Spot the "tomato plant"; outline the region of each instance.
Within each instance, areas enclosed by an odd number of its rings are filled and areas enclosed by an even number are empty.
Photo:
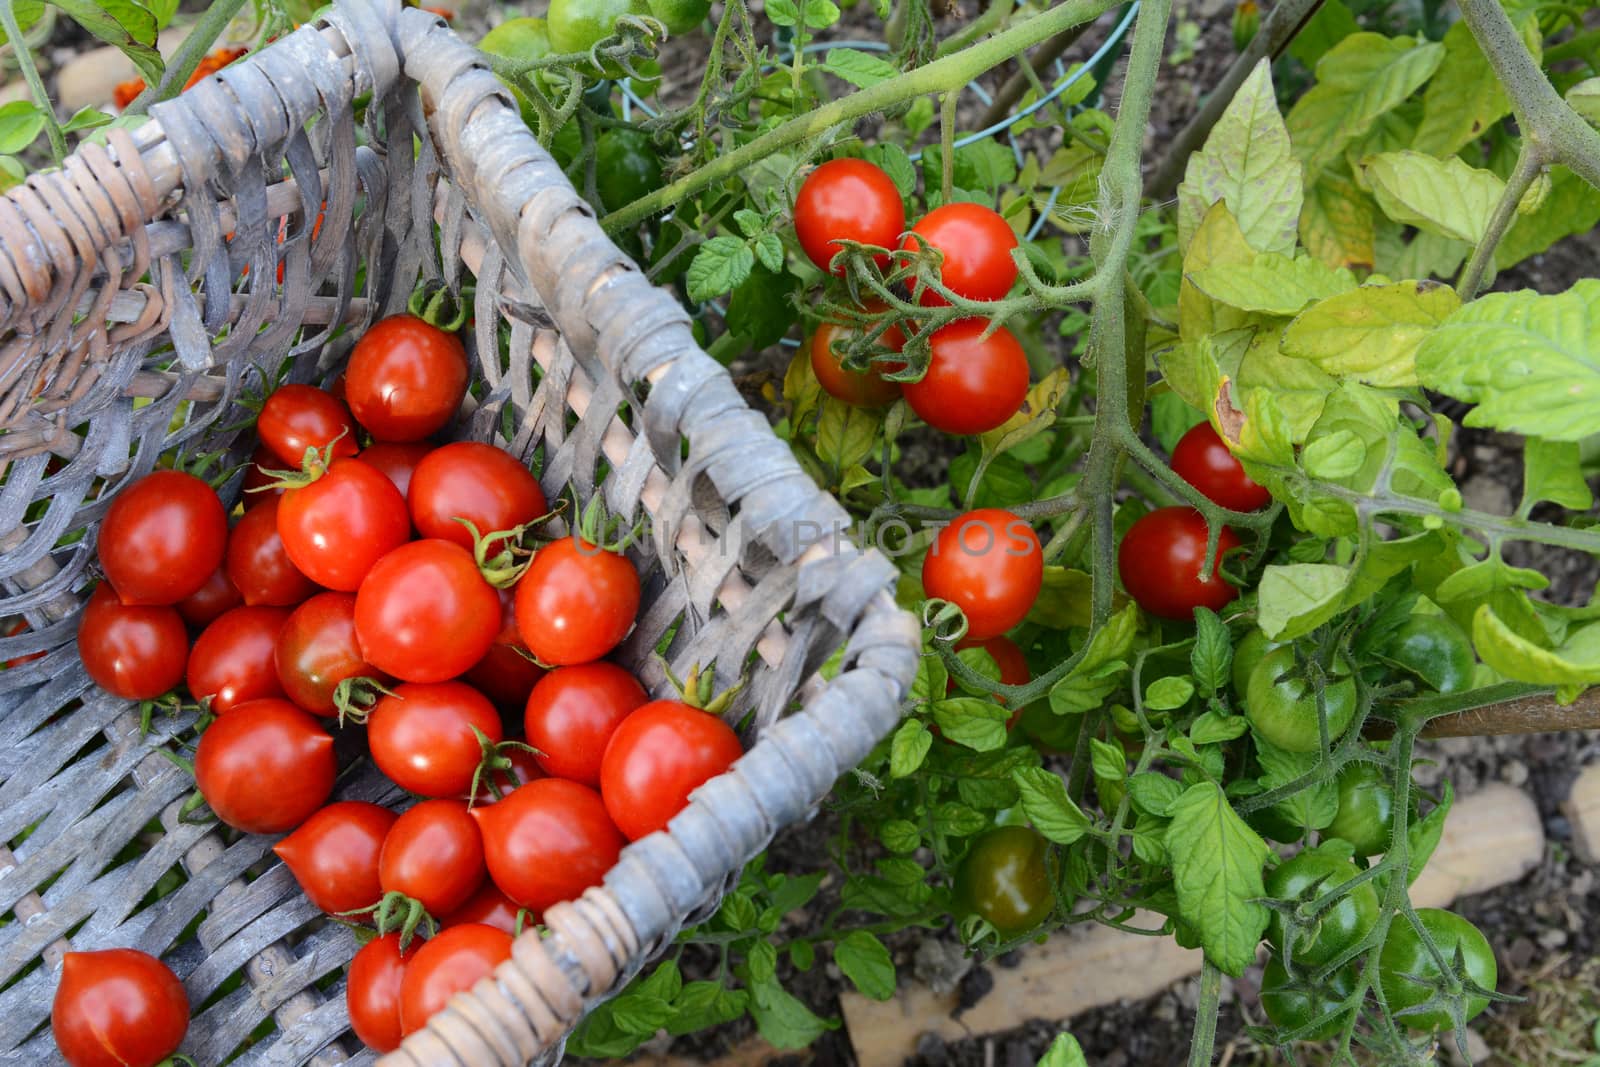
[[[1000,635],[1020,622],[1036,601],[1042,584],[1043,561],[1039,539],[1028,524],[1004,509],[981,509],[964,514],[940,531],[923,562],[922,579],[926,593],[960,607],[967,622],[967,636],[980,640]]]
[[[1142,608],[1154,615],[1175,620],[1189,620],[1197,607],[1218,611],[1233,601],[1238,592],[1212,565],[1207,574],[1207,525],[1201,513],[1186,508],[1170,507],[1155,510],[1139,518],[1127,531],[1118,552],[1117,569],[1125,589]],[[1232,529],[1223,528],[1217,535],[1216,559],[1241,543]]]
[[[972,300],[993,301],[1005,296],[1017,278],[1018,271],[1010,253],[1019,246],[1016,235],[1004,218],[992,209],[979,204],[960,202],[935,208],[915,224],[905,240],[905,248],[914,249],[933,248],[944,256],[937,278],[944,286],[959,296]],[[935,289],[923,288],[920,293],[922,303],[932,305],[948,303]]]
[[[1325,853],[1306,850],[1269,872],[1264,883],[1267,893],[1278,900],[1295,906],[1292,914],[1276,911],[1267,935],[1280,953],[1286,952],[1295,963],[1306,966],[1316,966],[1330,961],[1365,937],[1376,923],[1379,915],[1378,897],[1369,879],[1323,908],[1324,902],[1338,889],[1362,874],[1350,861]]]
[[[1400,920],[1391,928],[1378,961],[1384,997],[1395,1017],[1407,1026],[1421,1030],[1439,1030],[1454,1027],[1457,1009],[1463,1022],[1472,1020],[1488,1006],[1488,998],[1478,991],[1493,991],[1498,977],[1494,953],[1486,938],[1472,923],[1450,911],[1426,908],[1416,910],[1416,918],[1438,952],[1437,958],[1423,941],[1415,926]]]
[[[51,1028],[58,1049],[71,1067],[156,1067],[177,1049],[189,1026],[190,1008],[184,988],[172,971],[160,960],[137,950],[121,948],[89,952],[78,951],[66,953],[51,1012]]]
[[[901,395],[901,385],[882,376],[891,367],[887,364],[876,364],[860,371],[843,366],[841,353],[836,346],[854,336],[855,331],[842,324],[825,321],[819,323],[805,343],[811,368],[822,389],[831,396],[847,404],[872,408],[888,405]],[[904,336],[898,327],[891,326],[879,336],[878,342],[886,351],[897,352],[904,346]],[[879,312],[885,308],[883,304],[867,304],[866,311]]]
[[[1047,842],[1035,830],[1021,826],[999,826],[975,839],[956,876],[955,891],[958,904],[985,920],[1004,936],[1013,937],[1033,930],[1054,910],[1055,902],[1046,863]]]
[[[962,319],[938,329],[929,339],[929,363],[921,380],[904,383],[901,388],[912,409],[931,426],[948,433],[961,435],[980,434],[997,428],[1018,411],[1028,391],[1029,372],[1025,354],[1012,332],[985,319]]]
[[[1272,499],[1269,491],[1250,478],[1243,470],[1243,466],[1209,422],[1201,422],[1187,431],[1173,449],[1171,459],[1172,470],[1216,504],[1234,511],[1253,511],[1267,506]]]
[[[906,216],[903,202],[894,181],[881,168],[861,159],[841,158],[825,162],[810,173],[800,187],[793,209],[796,238],[813,264],[826,271],[842,246],[836,243],[842,239],[890,250],[898,243],[905,228]],[[887,251],[874,257],[880,267],[888,265]],[[833,273],[844,274],[842,268]]]
[[[1247,716],[1253,728],[1269,742],[1286,751],[1300,753],[1315,751],[1321,744],[1323,722],[1330,743],[1337,741],[1349,726],[1356,712],[1357,691],[1354,679],[1347,673],[1342,677],[1331,677],[1321,691],[1321,701],[1309,676],[1313,665],[1297,663],[1293,648],[1280,648],[1267,653],[1251,671],[1245,696]],[[1333,667],[1348,672],[1350,665],[1341,663]]]

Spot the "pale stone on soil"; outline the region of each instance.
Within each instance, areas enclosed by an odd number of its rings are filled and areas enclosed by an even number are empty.
[[[1600,862],[1600,763],[1594,763],[1584,768],[1574,783],[1568,798],[1561,807],[1572,825],[1574,847],[1579,857],[1586,863],[1593,864]]]

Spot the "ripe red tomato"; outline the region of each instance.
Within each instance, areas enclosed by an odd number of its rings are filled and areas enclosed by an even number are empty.
[[[221,821],[239,830],[254,833],[281,833],[295,828],[323,805],[331,792],[338,769],[332,738],[313,717],[283,699],[266,698],[237,706],[209,726],[201,736],[194,758],[196,786]]]
[[[902,392],[917,415],[936,429],[956,435],[975,435],[997,428],[1018,411],[1026,398],[1029,385],[1029,367],[1025,353],[1013,334],[1002,325],[988,338],[981,337],[990,320],[971,318],[951,322],[930,336],[930,361],[923,379],[901,383]]]
[[[369,663],[395,677],[414,682],[438,682],[458,676],[482,659],[499,631],[500,607],[496,591],[483,579],[471,554],[452,542],[428,539],[401,545],[376,563],[356,594],[356,628],[360,646]]]
[[[368,715],[367,730],[372,757],[377,767],[400,787],[418,795],[433,797],[462,797],[470,794],[473,776],[485,755],[474,728],[493,742],[501,741],[504,732],[499,714],[487,698],[459,680],[438,683],[407,683],[381,698]]]
[[[521,909],[512,901],[490,880],[486,880],[472,897],[462,906],[440,920],[440,926],[445,929],[470,923],[477,923],[490,926],[514,936],[518,933],[517,922]],[[529,925],[534,921],[531,917],[523,925]]]
[[[512,937],[504,931],[480,924],[464,924],[443,931],[423,945],[406,967],[402,982],[400,1016],[402,1033],[408,1035],[422,1028],[433,1014],[442,1009],[454,994],[468,989],[511,956]]]
[[[852,326],[825,321],[820,323],[807,341],[809,359],[814,373],[824,391],[840,401],[857,406],[873,408],[889,405],[901,395],[901,383],[883,378],[884,371],[902,368],[903,364],[876,363],[869,369],[860,371],[848,370],[841,365],[841,355],[832,348],[837,342],[842,348],[856,332]],[[893,326],[883,332],[877,339],[882,346],[893,352],[900,352],[906,339],[899,326]],[[882,302],[869,302],[864,305],[868,312],[879,313],[886,307]]]
[[[303,824],[274,846],[274,852],[286,865],[309,900],[327,914],[338,915],[375,906],[382,896],[379,874],[379,858],[386,836],[398,818],[395,813],[379,805],[360,801],[346,801],[329,804],[309,817]]]
[[[527,783],[493,805],[470,809],[483,832],[485,856],[492,881],[515,903],[541,913],[557,902],[574,899],[592,886],[598,885],[617,858],[624,842],[599,795],[585,785],[547,777]]]
[[[225,510],[212,487],[190,474],[172,470],[153,471],[117,495],[101,523],[97,544],[102,570],[125,605],[173,605],[198,591],[222,561],[228,531]]]
[[[485,876],[484,839],[464,800],[435,799],[421,801],[398,817],[384,841],[379,862],[379,877],[384,893],[400,893],[419,903],[432,917],[448,914],[463,906],[483,882]]]
[[[376,442],[359,453],[358,458],[384,473],[394,484],[402,496],[406,496],[416,467],[435,447],[428,441],[402,443],[392,442]]]
[[[459,338],[406,313],[377,321],[354,346],[346,372],[345,397],[356,419],[378,442],[417,442],[443,428],[455,414],[466,392],[469,370],[465,350]]]
[[[601,771],[601,791],[608,814],[630,841],[667,827],[668,821],[684,808],[693,789],[723,772],[744,753],[736,733],[718,717],[678,701],[660,699],[635,710],[615,729],[604,753]]]
[[[832,258],[842,250],[836,241],[844,239],[891,249],[900,241],[906,222],[903,200],[893,180],[880,168],[861,159],[843,158],[824,162],[807,177],[797,195],[794,210],[796,235],[802,248],[817,267],[828,272]],[[873,257],[881,270],[888,266],[888,254]],[[836,275],[843,276],[843,270],[833,270]]]
[[[1005,509],[980,509],[964,514],[940,531],[923,562],[922,577],[925,594],[960,606],[968,622],[967,636],[977,641],[997,636],[1021,622],[1036,601],[1043,579],[1042,548],[1036,534],[1026,522]]]
[[[1009,253],[1018,246],[1017,237],[1003,217],[988,207],[968,202],[955,202],[936,208],[921,219],[906,237],[902,247],[914,250],[926,246],[938,249],[944,257],[940,273],[940,281],[954,293],[971,300],[994,301],[1006,296],[1018,276],[1018,270]],[[925,306],[939,306],[949,303],[932,289],[923,289],[918,300]]]
[[[474,545],[472,533],[458,519],[469,520],[481,535],[512,529],[545,514],[548,507],[538,482],[524,463],[492,445],[475,442],[457,442],[438,447],[417,464],[408,495],[411,518],[422,537],[452,541],[471,551]],[[491,558],[504,545],[504,539],[496,539],[485,548]]]
[[[575,537],[566,537],[539,549],[518,585],[515,607],[518,629],[528,649],[542,662],[556,666],[594,661],[609,653],[631,630],[638,610],[640,595],[639,577],[631,562],[621,554],[605,551]]]
[[[648,694],[635,677],[617,665],[603,661],[555,668],[535,685],[527,701],[524,720],[527,742],[540,752],[537,763],[548,774],[599,788],[601,781],[601,762],[610,738],[629,713],[649,702]]]
[[[1199,577],[1206,556],[1207,526],[1204,517],[1194,509],[1177,506],[1158,509],[1139,518],[1125,535],[1118,553],[1118,571],[1126,590],[1142,609],[1156,616],[1182,621],[1192,621],[1194,608],[1203,606],[1218,612],[1234,599],[1238,591],[1214,570],[1204,582]],[[1218,538],[1218,558],[1241,543],[1231,528],[1223,527]]]
[[[1172,470],[1216,504],[1236,511],[1249,512],[1266,506],[1272,501],[1270,492],[1247,475],[1239,461],[1209,422],[1201,422],[1187,431],[1172,450]]]
[[[265,500],[279,498],[284,490],[273,484],[276,480],[266,472],[283,469],[283,465],[272,450],[261,444],[254,450],[245,469],[240,492],[239,501],[247,511]]]
[[[370,569],[386,553],[410,540],[411,524],[405,501],[388,477],[357,459],[340,459],[315,480],[302,487],[286,491],[278,508],[278,530],[289,558],[300,571],[318,585],[344,592],[355,592]]]
[[[403,1037],[400,1021],[400,994],[405,970],[423,944],[414,940],[402,953],[399,933],[390,933],[369,942],[351,960],[347,978],[346,1001],[352,1030],[366,1046],[378,1052],[390,1052],[399,1047]]]
[[[275,656],[276,671],[285,695],[304,710],[325,717],[338,715],[334,697],[340,682],[350,678],[365,677],[382,683],[388,679],[365,661],[360,651],[354,624],[355,595],[347,593],[326,592],[313,597],[297,607],[287,619],[279,633]]]
[[[186,623],[193,628],[203,628],[227,611],[243,604],[243,598],[226,574],[226,570],[224,565],[215,570],[199,590],[177,603],[176,608]]]
[[[317,585],[297,568],[288,555],[278,532],[279,499],[269,499],[246,511],[230,534],[224,564],[228,579],[249,605],[292,606],[305,600],[317,591]]]
[[[285,607],[243,606],[225,613],[199,635],[190,653],[187,668],[188,687],[196,700],[204,701],[214,714],[221,715],[248,701],[284,695],[276,669],[275,652],[280,633],[291,612]]]
[[[52,1032],[58,1049],[71,1067],[154,1067],[176,1051],[187,1031],[191,1011],[183,985],[162,961],[135,949],[118,948],[91,952],[70,952],[65,955],[51,1013]]]
[[[480,774],[478,790],[473,798],[473,805],[492,805],[525,783],[546,777],[534,753],[521,745],[509,745],[496,754],[490,766],[485,768]]]
[[[323,450],[332,443],[334,458],[355,456],[359,450],[354,423],[346,406],[331,394],[309,385],[287,383],[274,391],[266,400],[257,419],[257,432],[262,442],[286,468],[300,469],[309,449]]]
[[[545,673],[544,669],[532,660],[516,627],[515,606],[515,586],[496,589],[501,605],[501,626],[485,656],[465,673],[464,679],[485,695],[500,709],[508,714],[522,712],[534,686]]]
[[[188,634],[176,609],[163,606],[131,606],[122,604],[110,584],[102,582],[93,592],[81,612],[77,640],[80,657],[92,681],[115,696],[135,701],[161,696],[183,679],[188,650]]]
[[[956,649],[981,648],[989,654],[999,668],[999,682],[1008,685],[1021,685],[1031,680],[1031,674],[1022,650],[1008,637],[1002,635],[981,640],[975,639],[969,633],[956,643]],[[1023,711],[1019,708],[1012,713],[1007,722],[1007,730],[1015,726]],[[951,677],[947,685],[947,693],[953,693],[957,687],[955,679]],[[1004,705],[1006,700],[995,695],[994,702]]]

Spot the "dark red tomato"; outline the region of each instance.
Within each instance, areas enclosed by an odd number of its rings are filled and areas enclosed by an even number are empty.
[[[247,511],[264,500],[274,499],[282,495],[283,490],[273,485],[275,479],[266,472],[284,469],[284,465],[268,447],[260,445],[254,451],[246,467],[241,486],[239,501]]]
[[[1173,449],[1171,462],[1172,470],[1216,504],[1240,512],[1254,511],[1271,503],[1271,493],[1244,473],[1242,465],[1209,422],[1201,422],[1186,432]]]
[[[361,452],[357,457],[385,474],[394,484],[403,497],[407,495],[412,477],[417,466],[435,447],[428,441],[406,443],[376,442]]]
[[[388,477],[357,459],[340,459],[309,485],[286,491],[278,510],[278,531],[290,559],[298,569],[319,586],[346,592],[355,592],[370,569],[385,554],[409,540],[412,526],[405,501]]]
[[[383,895],[379,875],[379,859],[385,838],[397,819],[397,814],[379,805],[355,800],[330,804],[313,814],[298,828],[274,846],[274,852],[284,862],[309,900],[326,913],[336,915],[376,906]]]
[[[244,603],[242,596],[227,575],[226,570],[224,565],[215,570],[200,589],[177,604],[176,608],[187,624],[198,629],[203,628],[227,611]]]
[[[493,927],[515,936],[517,932],[517,920],[521,909],[502,892],[491,880],[487,880],[465,904],[440,920],[441,927],[446,929],[470,923],[477,923]],[[530,925],[533,920],[531,916],[523,925]]]
[[[446,915],[465,905],[485,878],[484,840],[464,800],[436,799],[422,801],[406,811],[396,821],[384,841],[379,862],[379,878],[384,892],[398,892],[418,902],[432,916]]]
[[[936,208],[923,217],[906,237],[902,247],[914,250],[926,246],[938,249],[944,256],[939,278],[943,285],[959,296],[972,300],[992,301],[1001,299],[1008,293],[1019,272],[1010,254],[1018,245],[1017,236],[1003,217],[988,207],[966,202],[956,202]],[[947,301],[931,289],[924,289],[918,298],[924,306],[943,306]]]
[[[599,788],[601,781],[601,761],[612,734],[630,713],[650,701],[647,693],[635,677],[619,666],[604,661],[556,668],[535,685],[526,704],[524,720],[527,742],[541,753],[537,761],[545,773]]]
[[[262,442],[287,469],[298,469],[303,465],[308,449],[322,450],[331,444],[334,458],[355,456],[359,450],[354,424],[349,411],[341,401],[329,393],[309,385],[287,384],[278,388],[265,400],[257,421],[257,431]]]
[[[502,930],[480,924],[465,924],[443,931],[421,947],[405,969],[401,990],[401,1030],[407,1035],[421,1029],[432,1015],[444,1007],[454,994],[468,989],[511,956],[512,937]]]
[[[277,674],[285,694],[300,707],[314,714],[331,717],[337,714],[334,695],[339,683],[349,678],[366,677],[382,682],[387,678],[365,661],[357,640],[354,619],[356,598],[353,594],[329,592],[318,594],[296,608],[288,618],[279,634],[275,656]]]
[[[528,782],[546,777],[534,753],[520,745],[510,745],[497,753],[492,763],[480,773],[479,788],[473,798],[473,804],[492,804]]]
[[[631,562],[618,553],[606,551],[570,536],[539,549],[518,585],[515,607],[518,629],[527,648],[541,661],[555,666],[589,662],[607,655],[633,627],[640,600],[639,577]]]
[[[488,871],[495,884],[516,904],[542,914],[551,905],[579,897],[586,889],[600,884],[606,872],[614,865],[624,843],[599,794],[584,785],[548,777],[527,783],[496,804],[471,809],[482,831]]]
[[[225,560],[227,577],[248,605],[293,606],[316,593],[318,586],[297,568],[287,553],[278,532],[279,499],[269,499],[245,512],[230,534]]]
[[[346,372],[345,396],[356,419],[378,442],[418,442],[443,428],[455,414],[465,396],[469,371],[465,350],[459,338],[410,315],[401,314],[376,322],[354,346]]]
[[[848,370],[841,365],[841,356],[834,346],[842,348],[856,332],[852,326],[825,321],[820,323],[807,341],[809,359],[814,373],[824,391],[836,399],[852,405],[871,408],[887,406],[901,395],[901,383],[883,378],[884,372],[892,368],[890,364],[876,363],[869,369],[860,371]],[[906,339],[898,325],[884,331],[878,338],[879,343],[889,351],[900,352]],[[864,307],[871,313],[881,312],[886,306],[880,302],[868,302]],[[905,364],[893,364],[892,369],[900,369]]]
[[[91,679],[101,688],[124,699],[136,700],[151,699],[167,692],[183,679],[188,652],[188,635],[180,615],[172,607],[123,605],[108,582],[98,585],[81,611],[77,640],[80,657]]]
[[[422,946],[421,941],[413,941],[402,953],[399,933],[390,933],[369,942],[351,960],[347,980],[346,1001],[352,1030],[366,1046],[378,1052],[390,1052],[399,1047],[403,1036],[400,1021],[400,996],[404,972]]]
[[[173,605],[199,590],[222,561],[228,532],[224,506],[209,485],[188,473],[161,469],[146,476],[117,495],[101,523],[97,544],[101,568],[125,605]]]
[[[545,673],[544,669],[532,660],[516,627],[515,606],[515,587],[496,589],[501,605],[501,627],[483,658],[466,672],[464,679],[485,695],[504,713],[521,714],[534,686]]]
[[[983,648],[995,662],[999,671],[999,682],[1008,685],[1021,685],[1031,680],[1031,674],[1022,650],[1009,638],[1002,635],[981,640],[975,639],[969,634],[956,643],[956,649]],[[1015,726],[1022,713],[1020,707],[1007,719],[1007,730]],[[955,679],[951,677],[947,686],[947,693],[953,693],[957,687]],[[996,696],[993,700],[1002,705],[1006,703],[1004,698]]]
[[[239,830],[264,834],[286,832],[301,824],[324,804],[332,790],[338,767],[331,737],[315,719],[286,700],[269,698],[239,705],[210,725],[202,734],[194,758],[196,784],[218,819]]]
[[[929,425],[944,432],[959,435],[975,435],[997,428],[1018,411],[1026,398],[1029,385],[1029,367],[1025,353],[1013,334],[1001,325],[986,339],[982,335],[990,320],[975,318],[953,321],[930,336],[930,360],[923,379],[901,383],[902,392],[913,410]]]
[[[841,238],[892,250],[905,230],[904,203],[893,180],[880,168],[861,159],[843,158],[824,162],[807,177],[797,195],[794,210],[796,235],[802,248],[815,265],[827,272],[833,257],[843,249],[836,243]],[[889,255],[873,257],[881,269],[888,266]],[[842,277],[844,272],[836,269],[832,272]]]
[[[964,514],[940,530],[923,561],[922,580],[927,597],[943,599],[962,608],[968,624],[967,636],[977,641],[1000,635],[1019,623],[1032,608],[1043,582],[1042,548],[1036,534],[1026,522],[1005,509],[980,509]]]
[[[187,668],[187,683],[193,698],[204,702],[212,713],[223,714],[248,701],[284,695],[276,667],[275,652],[280,633],[291,612],[285,607],[243,606],[225,613],[199,635],[190,653]]]
[[[499,629],[500,607],[495,589],[484,580],[470,552],[451,542],[430,538],[403,545],[377,561],[357,593],[356,626],[360,646],[369,663],[395,677],[414,682],[438,682],[458,676],[481,660],[492,644]]]
[[[1238,591],[1215,571],[1204,582],[1199,577],[1206,558],[1207,526],[1204,517],[1194,509],[1178,506],[1158,509],[1138,519],[1125,535],[1118,554],[1118,571],[1126,590],[1142,609],[1156,616],[1182,621],[1192,621],[1194,609],[1202,606],[1218,612],[1234,599]],[[1218,538],[1218,557],[1239,545],[1240,539],[1230,528],[1223,527]]]
[[[90,952],[67,952],[51,1010],[52,1032],[58,1049],[70,1067],[155,1067],[175,1051],[186,1034],[191,1011],[183,985],[163,962],[139,950],[121,948]]]
[[[601,791],[607,811],[629,841],[663,828],[687,803],[691,791],[724,771],[744,753],[736,733],[718,717],[678,701],[659,700],[635,710],[615,729],[604,753],[601,771]]]
[[[471,791],[473,775],[485,756],[475,728],[491,742],[499,742],[504,734],[499,714],[486,697],[460,681],[436,683],[407,683],[381,698],[368,715],[367,730],[372,757],[378,768],[400,787],[418,795],[433,797],[464,797]]]
[[[412,520],[421,536],[452,541],[471,551],[474,537],[459,519],[469,520],[481,535],[512,529],[545,514],[548,506],[537,480],[524,463],[492,445],[476,442],[455,442],[435,449],[417,465],[407,497]],[[505,544],[502,538],[488,544],[486,551],[491,558]]]

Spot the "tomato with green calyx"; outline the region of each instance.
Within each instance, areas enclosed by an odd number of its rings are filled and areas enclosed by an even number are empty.
[[[808,175],[795,198],[794,217],[797,239],[805,253],[818,268],[842,276],[842,265],[833,268],[832,261],[842,250],[841,239],[888,249],[895,247],[905,229],[904,203],[892,178],[882,169],[862,159],[842,158],[824,162]],[[873,257],[880,270],[888,268],[890,259],[887,253]]]
[[[1174,472],[1216,504],[1235,511],[1250,512],[1267,506],[1271,501],[1270,492],[1250,478],[1243,470],[1243,466],[1209,422],[1201,422],[1186,432],[1173,449],[1171,463]]]
[[[475,774],[487,754],[484,748],[503,739],[501,716],[487,698],[466,684],[455,680],[437,683],[406,683],[379,699],[367,717],[367,731],[373,762],[385,775],[406,791],[426,797],[465,797],[471,793]]]
[[[852,326],[823,320],[805,342],[812,370],[824,391],[837,400],[859,407],[876,408],[888,405],[901,395],[901,383],[883,378],[885,372],[902,368],[903,364],[891,364],[875,361],[865,370],[849,370],[842,365],[842,350],[857,332]],[[891,326],[878,336],[876,344],[892,352],[900,352],[906,338],[899,326]],[[867,313],[880,314],[887,307],[882,302],[868,301],[863,306]]]
[[[711,0],[649,0],[649,13],[662,22],[670,34],[676,36],[689,33],[701,26],[710,14]]]
[[[1279,959],[1275,957],[1267,963],[1263,973],[1260,995],[1261,1004],[1270,1021],[1282,1032],[1297,1031],[1324,1016],[1343,1007],[1354,990],[1358,976],[1355,967],[1346,967],[1332,973],[1315,989],[1307,988],[1308,967],[1298,966],[1300,983],[1293,982]],[[1300,1036],[1299,1040],[1320,1041],[1336,1036],[1348,1018],[1347,1012],[1328,1020]]]
[[[309,385],[291,383],[281,386],[266,398],[257,420],[257,433],[279,462],[276,466],[297,469],[302,465],[308,448],[320,451],[331,448],[333,458],[353,457],[359,449],[353,421],[344,403],[327,392]]]
[[[1042,546],[1030,525],[1007,510],[990,508],[968,512],[940,530],[923,561],[922,580],[926,596],[947,601],[962,609],[968,626],[966,635],[978,641],[1002,634],[1023,620],[1036,601],[1043,582]]]
[[[1231,668],[1231,678],[1236,696],[1241,702],[1246,698],[1250,674],[1265,655],[1274,649],[1281,647],[1281,643],[1271,641],[1260,629],[1252,627],[1234,647]]]
[[[402,1037],[400,1018],[400,992],[406,967],[423,945],[417,940],[401,950],[399,933],[390,933],[368,942],[352,959],[348,972],[346,998],[351,1027],[358,1039],[376,1052],[390,1052],[399,1047]]]
[[[957,905],[987,921],[1006,939],[1025,934],[1040,925],[1053,912],[1055,902],[1046,861],[1047,841],[1031,828],[1019,826],[1001,826],[986,832],[974,840],[957,873],[955,891]]]
[[[162,961],[136,949],[119,948],[66,953],[51,1010],[52,1035],[63,1059],[72,1067],[155,1067],[176,1051],[188,1028],[191,1010],[183,985]]]
[[[129,700],[154,699],[183,680],[189,650],[188,635],[182,618],[174,607],[123,605],[109,582],[97,586],[80,614],[77,644],[80,658],[91,679],[104,690]]]
[[[1349,860],[1321,852],[1305,851],[1266,873],[1265,888],[1270,898],[1298,906],[1300,925],[1289,953],[1296,967],[1314,967],[1325,964],[1368,935],[1376,923],[1380,912],[1377,894],[1370,879],[1358,885],[1314,918],[1310,918],[1311,905],[1362,873]],[[1268,930],[1268,939],[1281,955],[1285,950],[1288,925],[1282,913],[1274,909]]]
[[[686,806],[690,794],[703,783],[722,773],[744,753],[736,732],[718,717],[677,700],[658,700],[633,710],[613,729],[601,759],[599,783],[605,807],[614,823],[630,841],[665,827]]]
[[[557,540],[537,550],[530,566],[518,582],[515,607],[518,630],[528,650],[543,664],[566,665],[595,661],[609,653],[632,629],[640,602],[640,584],[637,570],[625,556],[572,536]]]
[[[1451,693],[1470,688],[1476,663],[1470,641],[1460,626],[1447,616],[1440,614],[1413,614],[1389,636],[1378,651],[1382,657],[1396,664],[1440,693]]]
[[[934,428],[953,435],[976,435],[998,428],[1019,411],[1028,393],[1030,368],[1020,343],[1005,326],[993,327],[989,319],[969,318],[952,322],[934,332],[929,339],[929,362],[922,379],[900,383],[903,394],[916,414]]]
[[[412,522],[404,499],[388,476],[356,458],[337,459],[325,471],[314,464],[304,477],[304,483],[286,490],[277,506],[277,529],[285,553],[296,569],[317,585],[338,591],[355,592],[380,558],[409,541]]]
[[[1341,771],[1338,780],[1338,810],[1334,819],[1324,831],[1328,835],[1349,842],[1359,856],[1373,856],[1388,850],[1394,823],[1394,794],[1387,771],[1372,763],[1358,762],[1349,764]]]
[[[400,993],[400,1020],[402,1034],[408,1035],[422,1028],[430,1017],[445,1006],[455,993],[469,989],[511,956],[512,937],[504,931],[482,924],[463,924],[443,931],[423,945],[405,967]]]
[[[356,593],[355,622],[358,643],[368,663],[394,677],[418,683],[442,682],[460,675],[480,661],[494,643],[501,626],[501,605],[496,590],[485,581],[471,553],[451,541],[424,539],[399,546],[374,564]]]
[[[506,548],[509,538],[487,538],[492,533],[511,530],[529,523],[547,512],[546,499],[536,478],[524,463],[495,445],[470,441],[454,442],[435,449],[418,463],[409,485],[408,504],[412,521],[422,537],[451,541],[470,551],[474,549],[473,529],[484,540],[484,558],[491,559]]]
[[[465,904],[483,883],[486,873],[483,838],[465,800],[434,799],[422,801],[400,815],[386,836],[379,855],[378,877],[384,898],[376,914],[380,933],[399,927],[403,943],[408,943],[421,918],[421,911],[434,918],[451,913]]]
[[[1397,1021],[1416,1030],[1434,1031],[1453,1027],[1453,1020],[1444,1006],[1412,1011],[1433,998],[1437,984],[1447,977],[1414,928],[1400,915],[1392,923],[1379,958],[1379,980],[1387,1005]],[[1440,909],[1417,909],[1417,915],[1454,975],[1464,970],[1466,979],[1484,990],[1493,990],[1497,982],[1497,964],[1491,944],[1471,922],[1454,913]],[[1471,1021],[1488,1006],[1488,997],[1472,995],[1465,1000],[1464,1021]]]
[[[600,42],[616,34],[616,22],[623,17],[649,15],[645,0],[552,0],[547,15],[550,42],[556,54],[589,53]],[[609,61],[601,65],[605,77],[618,78],[624,74],[619,65]]]
[[[284,623],[278,635],[275,656],[277,674],[285,694],[300,707],[319,716],[332,717],[338,714],[336,696],[340,683],[357,678],[365,678],[381,683],[389,681],[387,677],[367,663],[359,648],[355,628],[355,595],[347,593],[327,592],[313,597],[297,607]]]
[[[1254,729],[1271,744],[1290,752],[1303,753],[1316,751],[1321,746],[1318,701],[1303,667],[1297,664],[1294,650],[1288,646],[1268,652],[1252,670],[1247,686],[1245,714]],[[1346,673],[1342,676],[1329,676],[1323,690],[1323,705],[1326,715],[1329,744],[1336,742],[1348,728],[1356,713],[1357,693],[1354,678]],[[1334,669],[1348,671],[1349,665],[1341,660]]]
[[[662,165],[650,136],[642,130],[626,127],[608,129],[596,139],[595,185],[601,208],[606,212],[612,212],[659,189],[662,184]]]
[[[338,915],[376,906],[382,895],[379,873],[379,860],[384,841],[399,816],[378,804],[359,801],[342,801],[325,806],[272,848],[288,868],[309,900],[327,914]]]
[[[976,301],[994,301],[1005,297],[1018,276],[1018,269],[1010,254],[1018,245],[1017,236],[1005,219],[991,208],[970,202],[954,202],[935,209],[922,218],[905,237],[901,247],[914,251],[929,246],[944,254],[938,280],[957,296]],[[931,288],[922,288],[918,298],[924,306],[945,306],[949,301]]]
[[[1206,560],[1207,524],[1201,513],[1191,508],[1176,506],[1157,509],[1139,518],[1126,533],[1118,552],[1118,573],[1127,592],[1145,612],[1175,621],[1192,621],[1195,609],[1202,606],[1219,612],[1235,599],[1238,591],[1219,572],[1222,556],[1241,543],[1233,529],[1224,527],[1218,533],[1216,563],[1208,577],[1200,578]]]

